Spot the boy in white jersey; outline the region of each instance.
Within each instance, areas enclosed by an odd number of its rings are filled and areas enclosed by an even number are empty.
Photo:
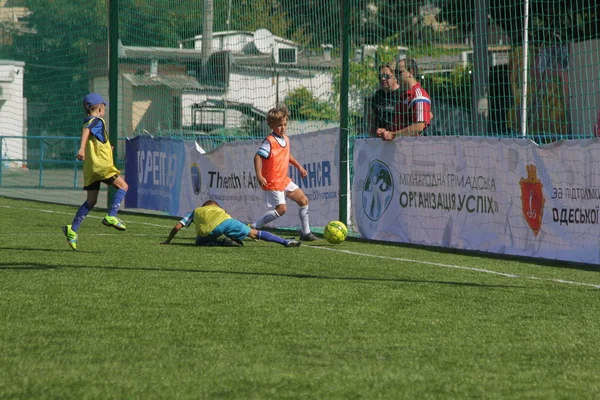
[[[254,157],[254,165],[257,179],[265,193],[265,198],[267,205],[271,209],[250,227],[259,229],[287,212],[286,197],[297,203],[299,207],[299,216],[301,224],[301,241],[314,241],[319,239],[310,231],[308,212],[309,200],[303,191],[289,178],[288,173],[289,163],[298,169],[302,177],[307,176],[307,172],[291,154],[289,138],[286,134],[289,111],[283,107],[276,107],[267,113],[267,122],[272,132],[262,143]]]

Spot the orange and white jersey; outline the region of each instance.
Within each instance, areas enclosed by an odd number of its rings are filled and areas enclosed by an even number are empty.
[[[288,136],[284,134],[281,138],[272,132],[263,142],[257,153],[262,159],[262,175],[267,180],[267,184],[261,188],[264,190],[272,190],[283,191],[291,181],[288,175],[290,152],[290,145]]]

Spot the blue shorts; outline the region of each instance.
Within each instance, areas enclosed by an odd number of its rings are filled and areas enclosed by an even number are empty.
[[[220,224],[207,236],[202,238],[198,236],[197,241],[202,239],[207,241],[211,241],[216,239],[222,235],[233,239],[242,240],[247,237],[250,232],[251,228],[239,221],[232,218],[224,221]]]

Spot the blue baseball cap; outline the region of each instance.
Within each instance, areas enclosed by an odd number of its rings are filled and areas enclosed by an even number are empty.
[[[104,100],[104,99],[100,94],[96,93],[89,93],[89,94],[85,96],[83,100],[84,106],[86,109],[98,104],[103,104],[108,105],[108,102]]]

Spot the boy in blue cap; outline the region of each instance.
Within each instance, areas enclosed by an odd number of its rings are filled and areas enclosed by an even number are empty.
[[[85,218],[97,202],[101,183],[112,186],[117,189],[107,214],[102,221],[103,225],[122,231],[127,229],[121,220],[116,217],[121,203],[128,189],[128,185],[120,175],[120,171],[115,166],[113,160],[113,151],[104,119],[107,103],[99,93],[90,93],[83,98],[83,103],[87,116],[84,120],[81,136],[81,142],[76,159],[83,161],[84,188],[87,192],[86,201],[80,206],[73,220],[71,225],[65,225],[62,229],[69,245],[75,251],[77,247],[77,231]]]
[[[261,231],[250,227],[238,220],[233,218],[213,200],[208,200],[200,207],[189,213],[173,227],[167,239],[160,244],[168,244],[178,232],[181,228],[190,226],[193,221],[197,234],[196,241],[196,245],[201,246],[242,246],[242,240],[247,237],[277,243],[287,247],[296,247],[300,246],[300,242],[292,239],[285,239],[265,231]],[[221,236],[225,236],[226,240],[217,240]]]

